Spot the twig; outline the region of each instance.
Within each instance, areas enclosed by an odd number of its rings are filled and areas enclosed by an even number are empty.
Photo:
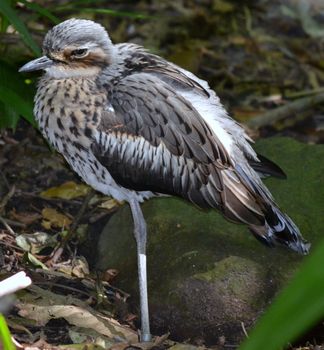
[[[14,184],[9,191],[0,202],[0,214],[3,212],[8,202],[13,195],[14,195],[15,191],[16,190]],[[1,216],[0,217],[0,222],[2,223],[12,236],[16,237],[17,236],[13,229],[9,226],[8,222]]]
[[[27,226],[26,224],[16,221],[6,218],[3,219],[8,223],[6,224],[16,227],[22,228],[26,228]]]
[[[6,186],[9,191],[10,189],[10,185],[3,171],[1,170],[0,169],[0,173],[5,185]]]
[[[62,289],[68,290],[74,292],[76,292],[87,297],[89,297],[91,296],[90,292],[86,292],[79,289],[75,288],[65,285],[57,283],[55,283],[48,281],[41,281],[43,282],[38,281],[37,283],[36,281],[34,285],[39,286],[43,286],[41,285],[53,287],[58,287]]]
[[[90,201],[93,197],[95,193],[95,191],[94,190],[90,190],[86,196],[84,200],[80,209],[75,217],[74,221],[73,222],[69,231],[69,233],[73,234],[79,224],[79,223],[83,216],[88,206]]]
[[[319,94],[312,96],[302,98],[298,100],[272,110],[256,117],[252,119],[247,122],[247,126],[255,129],[269,125],[271,125],[289,116],[291,116],[308,108],[324,102],[324,93],[319,93]]]
[[[14,337],[12,337],[12,341],[16,347],[16,348],[23,349],[24,349],[24,346],[19,343]],[[25,331],[27,331],[26,327],[24,330]],[[29,332],[30,334],[31,336],[31,332]]]
[[[76,205],[81,205],[82,202],[80,201],[68,199],[60,198],[50,198],[44,197],[40,195],[32,193],[26,192],[21,192],[20,191],[19,196],[24,196],[42,200],[49,202],[54,202],[71,204]]]
[[[224,348],[237,349],[239,345],[237,344],[233,345],[235,344],[226,344],[225,343]]]
[[[5,227],[13,237],[16,237],[17,235],[13,229],[12,229],[4,218],[0,216],[0,221]]]
[[[71,238],[74,234],[76,229],[86,210],[91,199],[94,195],[95,191],[91,189],[85,198],[80,209],[77,214],[74,220],[68,233],[62,241],[58,248],[55,250],[53,254],[51,259],[51,263],[56,263],[59,258],[63,252],[64,248],[66,244]]]
[[[296,92],[290,93],[285,94],[285,97],[290,99],[294,99],[304,97],[316,95],[324,92],[324,88],[322,87],[318,88],[309,90],[305,90]]]
[[[0,298],[4,296],[5,295],[13,293],[28,286],[32,283],[30,277],[26,276],[26,272],[22,271],[0,282]]]
[[[15,188],[14,184],[9,191],[3,198],[0,203],[0,214],[3,211],[8,202],[14,194],[16,189]]]
[[[246,338],[249,338],[249,336],[247,332],[245,327],[244,322],[241,322],[241,326],[244,334],[245,334]]]
[[[15,249],[15,254],[19,255],[17,256],[22,256],[25,251],[21,248],[18,246],[14,244],[12,244],[8,242],[0,242],[0,247],[2,247],[2,244],[5,248],[9,248],[8,247],[13,249],[14,251]],[[17,253],[17,251],[23,252],[21,253]]]

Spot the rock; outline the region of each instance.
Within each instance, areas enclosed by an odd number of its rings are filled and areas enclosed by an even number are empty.
[[[247,327],[264,306],[269,297],[269,290],[273,290],[262,266],[248,259],[233,256],[229,256],[214,264],[209,270],[175,282],[168,294],[163,295],[162,306],[157,294],[151,299],[152,319],[153,323],[160,329],[169,328],[173,336],[180,340],[187,339],[188,335],[197,342],[201,339],[208,344],[213,344],[223,336],[232,343],[238,343],[244,335],[242,323]]]
[[[244,225],[236,225],[225,220],[217,211],[203,211],[188,203],[176,198],[155,198],[143,204],[143,211],[147,221],[149,234],[148,250],[149,297],[152,319],[153,333],[171,332],[171,337],[176,340],[188,339],[205,342],[210,345],[218,343],[223,336],[230,343],[238,343],[244,336],[242,324],[248,329],[269,304],[275,294],[289,279],[304,258],[284,248],[270,249],[262,245],[252,236]],[[287,138],[274,138],[259,141],[256,145],[257,151],[276,162],[287,172],[288,180],[267,179],[266,182],[281,208],[289,214],[300,228],[306,238],[314,244],[321,238],[324,227],[324,192],[321,187],[324,182],[324,146],[317,146],[302,144]],[[115,268],[119,270],[118,285],[134,295],[133,301],[137,304],[137,281],[136,250],[132,232],[133,224],[128,206],[124,206],[112,217],[102,233],[99,244],[98,268]]]

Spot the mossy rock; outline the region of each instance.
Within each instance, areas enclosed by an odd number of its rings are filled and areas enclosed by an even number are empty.
[[[209,342],[215,342],[219,336],[225,335],[227,339],[235,341],[243,337],[241,321],[247,326],[251,325],[272,299],[274,294],[287,282],[302,261],[303,257],[284,248],[269,249],[260,244],[249,232],[246,226],[233,224],[226,220],[216,211],[202,211],[191,204],[177,198],[155,198],[143,204],[142,208],[148,225],[148,267],[149,297],[154,330],[163,332],[169,329],[176,339],[209,337]],[[258,141],[255,147],[258,152],[273,160],[285,170],[288,180],[266,179],[265,181],[279,205],[298,225],[305,238],[315,245],[322,236],[324,228],[324,161],[324,146],[303,144],[288,138],[271,138]],[[100,268],[117,268],[120,272],[117,283],[136,297],[137,285],[136,250],[132,233],[133,225],[128,206],[124,206],[109,221],[100,238],[98,264]],[[212,317],[200,322],[196,315],[203,316],[196,311],[198,306]],[[215,316],[213,321],[212,310],[223,317],[221,327],[219,318]],[[190,290],[196,298],[186,298]],[[218,305],[222,310],[213,309]],[[234,299],[238,301],[235,308]],[[210,338],[213,333],[214,339]]]
[[[152,322],[161,329],[169,328],[173,336],[180,340],[189,338],[193,341],[203,340],[205,344],[215,345],[219,338],[224,337],[232,343],[238,343],[245,336],[242,327],[242,323],[248,328],[264,306],[269,297],[269,293],[274,291],[267,277],[266,272],[261,265],[251,260],[234,256],[230,256],[214,263],[214,267],[205,272],[194,275],[175,282],[168,294],[163,294],[163,308],[160,301],[155,294],[151,301],[152,315]]]

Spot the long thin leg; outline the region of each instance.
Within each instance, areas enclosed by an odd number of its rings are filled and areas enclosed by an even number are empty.
[[[147,286],[147,275],[146,252],[146,247],[147,235],[146,224],[139,202],[135,199],[131,199],[129,202],[133,218],[134,224],[134,233],[137,246],[138,271],[139,283],[140,300],[141,318],[141,341],[146,342],[151,340],[149,317],[148,299]]]

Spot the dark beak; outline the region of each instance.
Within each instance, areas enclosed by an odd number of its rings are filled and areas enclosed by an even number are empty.
[[[44,69],[51,67],[53,65],[53,61],[49,58],[47,56],[43,56],[39,58],[38,58],[27,63],[19,69],[19,72],[29,72]]]

